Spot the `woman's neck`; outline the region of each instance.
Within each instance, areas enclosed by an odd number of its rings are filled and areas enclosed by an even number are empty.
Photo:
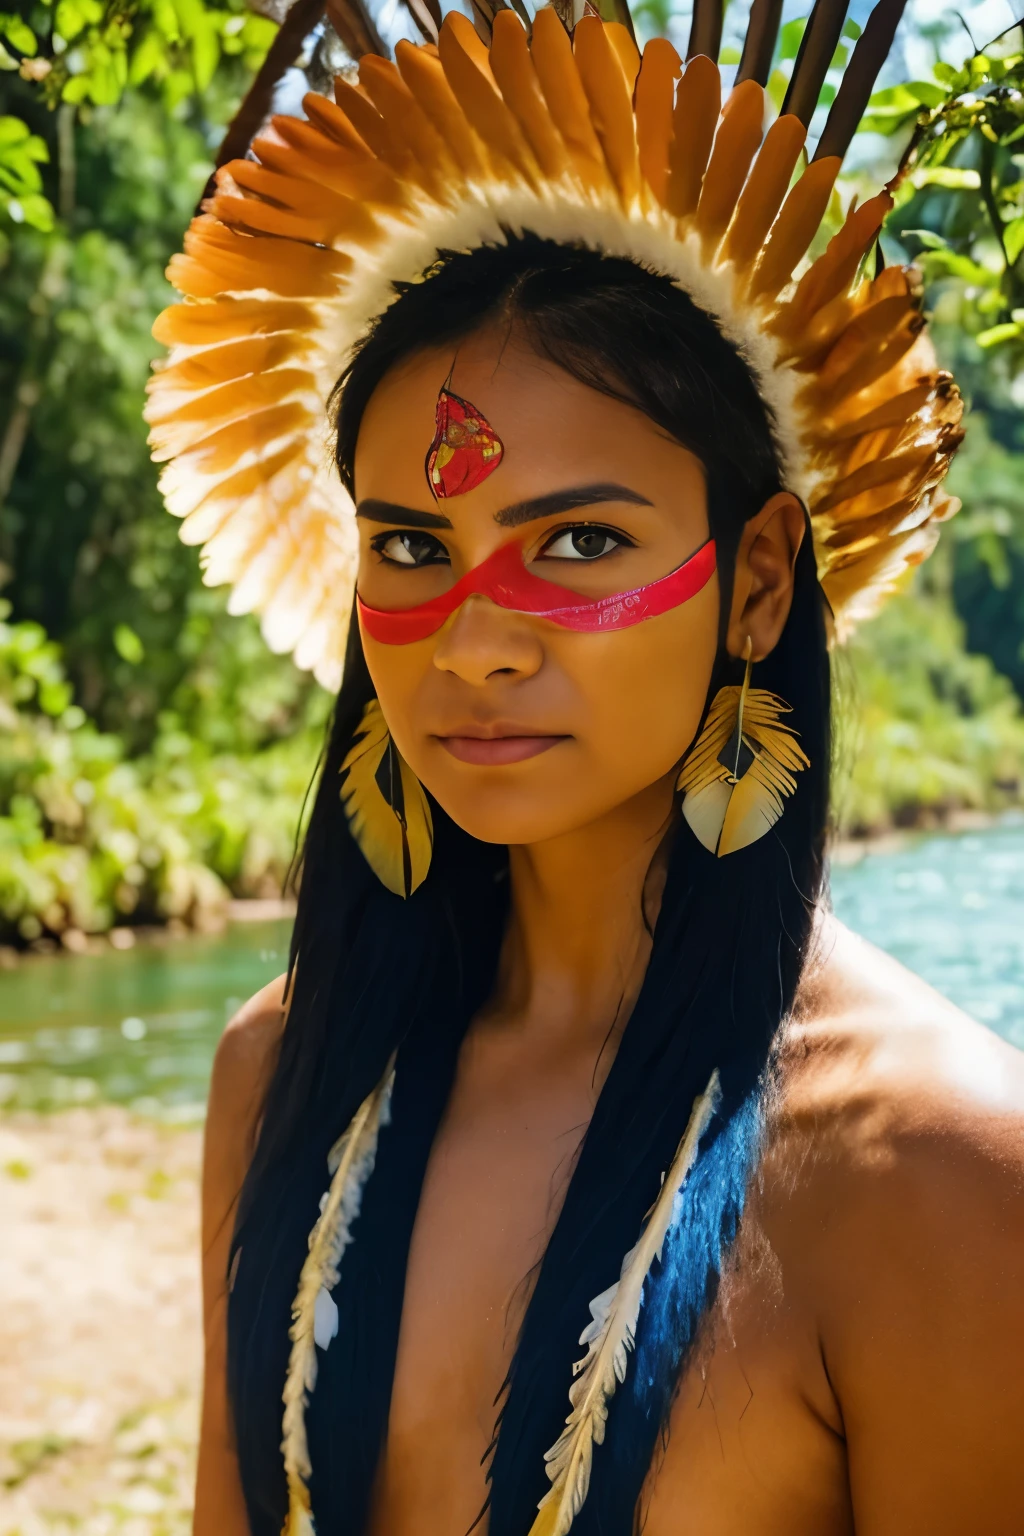
[[[583,1044],[592,1036],[599,1049],[613,1029],[617,1034],[624,1026],[638,994],[650,955],[651,931],[660,903],[667,861],[665,838],[673,819],[673,774],[593,823],[543,843],[510,847],[511,911],[489,1018],[553,1040],[554,1035]]]

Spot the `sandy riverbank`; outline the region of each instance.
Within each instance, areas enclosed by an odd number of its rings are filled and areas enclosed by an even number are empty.
[[[112,1108],[49,1115],[0,1117],[0,1438],[0,1536],[108,1536],[184,1536],[189,1528],[200,1361],[197,1188],[201,1132],[161,1126]]]

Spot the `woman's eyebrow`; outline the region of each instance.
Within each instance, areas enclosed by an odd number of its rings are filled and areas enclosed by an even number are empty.
[[[453,525],[445,516],[432,512],[421,511],[378,499],[364,499],[357,504],[356,516],[370,521],[429,529],[451,529]]]
[[[565,489],[513,504],[495,513],[494,520],[501,527],[516,527],[530,521],[598,504],[612,502],[624,502],[636,505],[652,506],[648,498],[629,488],[613,482],[601,482]]]

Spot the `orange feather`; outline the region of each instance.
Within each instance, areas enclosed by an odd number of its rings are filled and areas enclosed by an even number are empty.
[[[577,173],[586,185],[607,186],[608,178],[600,143],[591,121],[588,103],[567,33],[553,8],[545,7],[537,12],[532,35],[531,54],[549,111],[574,161]]]
[[[486,174],[486,152],[475,131],[467,120],[447,80],[435,48],[417,47],[403,39],[396,46],[395,54],[398,67],[404,81],[445,144],[452,159],[467,179],[478,180]]]
[[[745,268],[761,250],[769,230],[781,207],[806,137],[806,129],[798,117],[787,115],[777,119],[766,135],[746,185],[742,192],[726,237],[722,258]]]
[[[369,155],[371,151],[356,129],[348,116],[336,103],[317,93],[309,92],[303,97],[303,109],[308,119],[327,136],[349,153],[361,157]],[[274,120],[275,127],[281,122],[291,124],[295,119],[281,118]]]
[[[186,453],[176,458],[174,468],[181,473],[215,474],[234,469],[240,458],[251,450],[261,456],[285,434],[307,434],[314,428],[314,420],[307,406],[292,399],[223,426]]]
[[[596,16],[586,16],[577,24],[574,34],[574,53],[581,81],[590,105],[590,115],[603,149],[605,160],[624,207],[630,207],[638,196],[640,188],[638,157],[630,92],[617,55],[613,48],[604,25]]]
[[[623,71],[628,91],[632,97],[641,63],[641,58],[635,41],[629,30],[622,22],[604,22],[604,30]]]
[[[689,62],[679,84],[673,116],[673,133],[669,154],[670,175],[667,210],[677,218],[689,218],[697,205],[721,110],[721,80],[717,66],[707,57],[699,55]]]
[[[368,55],[361,60],[359,66],[360,84],[384,119],[390,123],[397,139],[418,164],[422,183],[437,195],[455,174],[458,168],[448,152],[446,144],[393,64],[375,55]]]
[[[748,285],[748,295],[751,300],[774,298],[790,279],[795,268],[806,252],[820,224],[828,203],[841,163],[835,156],[812,162],[789,192],[780,214],[769,235],[764,249]]]
[[[338,76],[335,80],[334,86],[336,102],[374,154],[401,176],[416,183],[422,180],[418,160],[395,130],[391,122],[381,115],[365,93]]]
[[[658,202],[663,206],[667,205],[669,182],[669,156],[672,133],[673,102],[675,83],[682,69],[680,57],[671,43],[664,39],[654,39],[646,45],[635,89],[636,134],[640,167],[643,176]]]
[[[513,11],[504,9],[495,16],[491,54],[491,67],[505,102],[516,118],[531,147],[543,174],[555,181],[570,171],[570,161],[565,144],[550,115],[530,51],[526,32]]]
[[[855,209],[821,255],[801,278],[793,298],[780,315],[778,330],[783,335],[797,331],[820,309],[849,286],[861,261],[877,236],[885,216],[893,206],[892,196],[887,192],[882,192]]]
[[[315,314],[307,305],[282,301],[223,298],[219,302],[202,304],[184,303],[174,304],[163,311],[153,326],[154,339],[165,345],[207,346],[259,334],[282,332],[311,333]]]
[[[756,81],[746,80],[733,90],[719,124],[709,164],[704,178],[696,211],[695,224],[706,252],[712,252],[723,235],[734,212],[752,161],[762,140],[764,116],[764,91]]]
[[[539,168],[517,121],[499,93],[489,65],[484,70],[480,61],[480,49],[487,56],[470,23],[458,13],[450,12],[443,23],[439,39],[440,58],[446,77],[463,111],[491,152],[494,162],[536,186],[540,179]]]

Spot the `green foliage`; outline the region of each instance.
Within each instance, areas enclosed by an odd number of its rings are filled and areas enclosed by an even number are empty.
[[[964,508],[948,529],[946,552],[951,561],[953,595],[958,612],[963,616],[968,648],[988,655],[1024,698],[1024,476],[1021,472],[1021,455],[993,439],[987,419],[976,411],[971,417],[968,436],[951,473],[951,489],[964,499]]]
[[[997,673],[989,658],[965,652],[963,626],[947,598],[918,588],[890,601],[879,617],[861,630],[837,664],[837,683],[843,724],[836,773],[836,808],[841,829],[859,834],[918,822],[924,812],[939,815],[958,807],[997,811],[1019,801],[1024,780],[1024,712],[1011,684]]]
[[[934,67],[934,79],[896,85],[873,95],[860,129],[888,135],[911,135],[906,155],[907,172],[889,228],[920,265],[934,303],[944,306],[945,319],[958,325],[983,351],[1004,350],[1004,363],[1014,372],[1024,365],[1024,91],[1024,32],[1019,26],[957,69],[940,61]]]
[[[49,159],[49,153],[43,140],[35,134],[17,117],[0,115],[0,208],[14,224],[24,223],[38,230],[50,230],[53,225],[53,211],[49,202],[42,194],[42,179],[38,166]]]
[[[320,733],[310,727],[283,743],[243,759],[216,751],[182,731],[172,716],[165,719],[148,755],[129,761],[119,737],[98,730],[72,698],[59,649],[37,624],[0,622],[0,941],[30,941],[69,930],[100,933],[117,923],[175,919],[202,923],[223,906],[229,892],[241,896],[279,894],[291,858],[302,798],[317,759]]]
[[[0,12],[0,71],[17,72],[52,109],[62,102],[74,106],[112,107],[119,103],[127,90],[147,86],[156,91],[165,109],[172,110],[189,99],[202,97],[225,62],[237,62],[245,72],[257,69],[276,32],[275,23],[249,10],[243,0],[59,0],[34,0],[22,14]],[[53,199],[45,195],[35,165],[46,159],[45,146],[23,121],[0,118],[0,208],[13,221],[44,229],[53,226]],[[20,127],[26,147],[14,157],[2,135]],[[31,153],[41,146],[42,156]]]

